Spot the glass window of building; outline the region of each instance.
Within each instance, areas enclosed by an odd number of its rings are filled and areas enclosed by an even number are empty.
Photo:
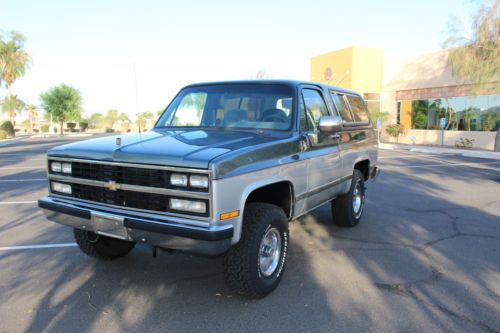
[[[440,119],[445,117],[445,130],[480,131],[497,131],[500,127],[500,94],[492,95],[468,96],[457,97],[441,98],[414,100],[411,101],[411,129],[440,129]],[[401,118],[402,101],[397,102],[397,120],[400,124]]]
[[[412,112],[411,116],[412,122],[412,129],[427,129],[428,121],[428,109],[429,105],[428,100],[415,100],[413,101],[412,102]]]

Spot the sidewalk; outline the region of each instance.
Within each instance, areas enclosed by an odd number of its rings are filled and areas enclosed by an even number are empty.
[[[467,157],[472,157],[479,158],[500,160],[500,152],[493,152],[481,150],[465,149],[459,149],[442,147],[438,147],[418,145],[395,144],[391,143],[379,143],[379,149],[392,150],[408,150],[414,152],[436,154],[450,154],[461,155]]]

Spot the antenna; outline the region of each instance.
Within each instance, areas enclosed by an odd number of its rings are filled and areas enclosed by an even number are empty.
[[[132,60],[133,69],[134,79],[135,94],[136,106],[136,116],[139,117],[139,107],[138,96],[137,79],[136,70],[135,61]],[[141,133],[141,125],[139,120],[138,122],[139,134]]]

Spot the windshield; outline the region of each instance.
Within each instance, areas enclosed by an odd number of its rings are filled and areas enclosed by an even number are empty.
[[[251,129],[290,130],[292,122],[293,89],[289,87],[275,84],[224,84],[222,85],[214,85],[193,87],[185,89],[177,96],[157,122],[156,127],[192,127],[196,128],[207,127],[225,127]]]

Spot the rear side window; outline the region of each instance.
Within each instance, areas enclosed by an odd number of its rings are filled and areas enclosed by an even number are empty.
[[[302,93],[306,110],[305,115],[309,121],[313,122],[315,129],[319,124],[319,120],[321,116],[325,116],[329,115],[328,109],[324,100],[320,93],[318,91],[310,89],[303,89]]]
[[[346,102],[344,96],[344,95],[332,93],[332,99],[340,115],[344,121],[349,122],[353,122],[353,120],[349,107]]]
[[[365,104],[363,100],[358,96],[348,95],[346,95],[347,99],[348,100],[351,107],[355,122],[368,122],[368,116]]]

